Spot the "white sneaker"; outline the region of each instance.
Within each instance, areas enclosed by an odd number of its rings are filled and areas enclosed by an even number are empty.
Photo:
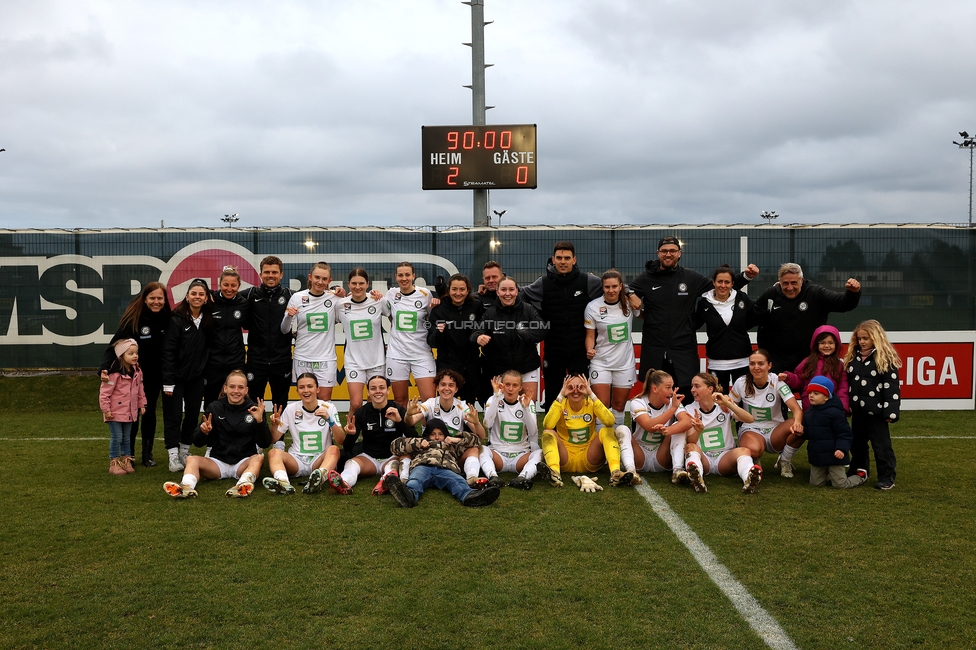
[[[185,470],[185,463],[180,461],[178,455],[172,455],[172,453],[169,457],[169,472],[181,472]]]
[[[774,468],[779,468],[781,477],[786,478],[793,478],[793,466],[791,462],[783,459],[781,454],[774,465]]]
[[[181,449],[178,453],[178,459],[180,464],[185,467],[187,459],[190,454],[189,448],[185,451]]]

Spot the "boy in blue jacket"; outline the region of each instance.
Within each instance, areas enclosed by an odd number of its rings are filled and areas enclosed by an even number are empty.
[[[829,482],[836,488],[852,488],[861,485],[867,478],[866,470],[860,469],[853,476],[847,477],[845,467],[850,461],[849,453],[853,439],[853,434],[844,413],[844,409],[839,399],[833,394],[835,387],[831,379],[820,374],[812,378],[807,389],[807,395],[810,405],[803,418],[803,432],[808,441],[808,458],[811,466],[810,485],[823,486]]]

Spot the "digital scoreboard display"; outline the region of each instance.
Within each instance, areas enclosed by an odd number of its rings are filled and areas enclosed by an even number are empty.
[[[536,125],[422,126],[422,186],[424,190],[457,189],[533,189],[537,188],[536,163]]]

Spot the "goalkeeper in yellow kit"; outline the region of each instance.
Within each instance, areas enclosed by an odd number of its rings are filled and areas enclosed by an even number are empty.
[[[595,396],[587,379],[581,375],[574,375],[566,378],[559,394],[550,407],[544,419],[541,440],[544,461],[538,464],[539,475],[555,487],[561,487],[563,483],[560,475],[561,469],[573,472],[595,473],[606,462],[611,472],[610,484],[614,486],[631,484],[634,474],[622,472],[620,468],[620,448],[615,429],[615,416]],[[572,478],[582,491],[593,492],[603,489],[594,480],[583,476]]]

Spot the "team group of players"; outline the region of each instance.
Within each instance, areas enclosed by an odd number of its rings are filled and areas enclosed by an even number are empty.
[[[293,478],[307,478],[302,491],[310,494],[326,487],[348,495],[361,478],[379,476],[373,493],[391,492],[401,505],[412,506],[429,485],[451,491],[466,506],[492,503],[503,485],[498,472],[516,474],[507,485],[528,490],[537,476],[561,488],[565,470],[582,492],[603,490],[592,474],[607,464],[611,486],[639,485],[641,472],[671,472],[673,484],[687,483],[704,493],[706,474],[739,475],[745,492],[754,493],[762,477],[761,458],[765,452],[780,453],[802,433],[802,412],[791,390],[774,374],[769,353],[760,350],[748,357],[748,368],[725,393],[711,373],[693,375],[687,400],[668,371],[647,369],[640,395],[628,400],[637,378],[632,332],[645,304],[613,269],[598,277],[579,274],[571,250],[575,284],[546,284],[545,279],[521,288],[494,263],[487,263],[478,293],[464,275],[454,275],[436,292],[414,285],[415,270],[408,261],[396,266],[396,286],[384,295],[371,290],[368,271],[355,267],[348,275],[348,290],[333,288],[330,265],[320,262],[309,271],[307,289],[292,294],[277,284],[253,288],[244,299],[253,305],[265,301],[263,314],[273,325],[275,304],[281,306],[278,330],[294,347],[290,374],[301,400],[290,404],[270,376],[283,374],[262,370],[268,351],[257,350],[257,364],[227,374],[220,398],[205,405],[203,419],[193,432],[193,443],[208,448],[206,456],[181,455],[182,481],[165,483],[167,493],[177,498],[193,497],[200,478],[238,478],[228,496],[248,496],[254,488],[268,445],[266,489],[279,494],[294,494]],[[582,322],[546,320],[525,297],[559,306],[558,289],[573,298],[586,291]],[[344,426],[330,397],[337,382],[336,324],[345,331],[344,370],[351,406]],[[536,405],[541,366],[537,343],[546,339],[545,379],[550,397],[539,435]],[[582,361],[559,355],[560,347],[582,330]],[[281,275],[281,261],[270,256],[261,262],[261,276]],[[268,417],[261,396],[270,382],[275,406]],[[259,324],[250,329],[250,346],[264,346]],[[411,376],[419,391],[420,399],[407,399]],[[383,339],[383,318],[390,319],[388,342]],[[624,412],[629,401],[632,426],[626,426]],[[677,296],[688,295],[687,286],[680,284]],[[558,243],[551,264],[558,270]]]

